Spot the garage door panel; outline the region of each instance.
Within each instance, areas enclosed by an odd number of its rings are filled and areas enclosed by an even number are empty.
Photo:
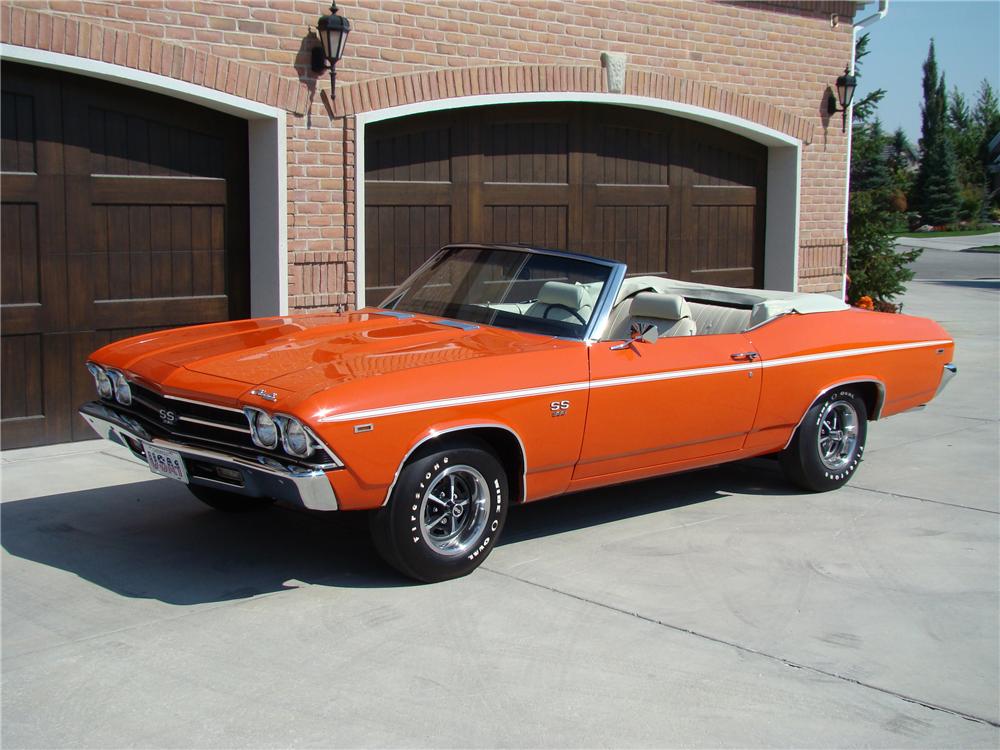
[[[671,147],[671,134],[669,130],[664,132],[651,132],[647,130],[610,125],[598,126],[594,140],[594,152],[586,158],[593,161],[594,181],[600,184],[617,185],[670,185]]]
[[[16,367],[9,369],[5,368],[3,386],[0,390],[0,400],[3,414],[5,419],[40,416],[44,413],[43,398],[41,389],[42,355],[42,336],[38,334],[4,336],[2,343],[2,357],[5,362],[17,363]]]
[[[3,91],[0,107],[0,115],[2,134],[2,145],[0,145],[0,163],[4,172],[37,172],[35,156],[35,132],[34,97],[28,94]]]
[[[366,242],[375,247],[391,249],[376,256],[377,262],[366,264],[365,283],[372,304],[377,304],[390,291],[443,245],[452,240],[452,211],[450,205],[382,205],[378,206],[368,205],[366,209]]]
[[[450,182],[452,178],[453,135],[451,127],[441,123],[440,117],[421,118],[418,129],[408,129],[403,132],[373,139],[367,143],[365,152],[366,174],[372,180],[391,182]]]
[[[26,203],[5,203],[2,207],[2,236],[0,240],[4,249],[0,271],[0,286],[2,286],[2,298],[6,304],[40,303],[40,290],[38,232],[38,208],[36,204]]]
[[[564,122],[489,122],[481,133],[481,146],[483,154],[481,178],[486,183],[546,183],[565,184],[569,182],[569,125]]]
[[[452,216],[449,241],[525,243],[576,250],[629,263],[629,274],[655,274],[744,286],[760,284],[763,268],[763,227],[767,150],[763,146],[709,125],[641,110],[601,105],[560,103],[492,106],[384,122],[366,130],[366,143],[399,144],[418,131],[427,142],[444,143],[428,134],[435,129],[448,135],[449,164],[465,171],[444,185],[413,180],[419,159],[402,151],[372,146],[365,154],[377,154],[377,162],[366,169],[366,206],[450,204]],[[366,285],[378,284],[381,295],[405,277],[392,269],[412,267],[395,255],[404,227],[375,228],[378,214],[366,209]],[[365,299],[373,303],[380,295],[372,294]]]
[[[155,94],[31,66],[4,63],[2,129],[2,283],[3,402],[0,406],[3,444],[12,448],[94,436],[75,413],[75,406],[93,395],[92,381],[82,363],[87,355],[101,345],[130,334],[182,324],[216,321],[244,315],[248,307],[246,122]],[[141,328],[121,329],[122,321]]]
[[[564,205],[492,205],[483,207],[483,227],[492,242],[513,244],[524,243],[550,247],[565,247],[569,230],[569,207]]]
[[[594,214],[595,235],[600,238],[601,255],[628,264],[631,274],[667,273],[667,248],[669,232],[669,207],[664,205],[636,206],[611,205],[596,207]]]

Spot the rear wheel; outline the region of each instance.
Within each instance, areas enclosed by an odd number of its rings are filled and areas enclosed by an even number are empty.
[[[853,474],[861,462],[866,440],[868,417],[866,405],[856,392],[848,388],[838,388],[824,395],[810,408],[789,445],[780,455],[781,465],[787,477],[796,484],[808,490],[818,492],[832,490],[844,485]]]
[[[219,511],[236,513],[259,510],[273,504],[274,500],[269,498],[254,498],[222,490],[192,484],[187,487],[193,495],[207,505]]]
[[[371,531],[376,548],[388,563],[407,576],[426,582],[434,582],[464,576],[479,566],[496,544],[506,517],[508,501],[508,483],[506,474],[498,459],[484,443],[454,443],[410,461],[401,471],[388,504],[371,515]]]

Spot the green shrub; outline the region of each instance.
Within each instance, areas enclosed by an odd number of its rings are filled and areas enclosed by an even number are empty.
[[[905,291],[905,283],[913,278],[914,274],[907,266],[921,254],[921,248],[898,252],[894,249],[892,226],[894,213],[887,210],[885,196],[877,191],[859,191],[851,194],[849,211],[848,232],[849,251],[848,262],[848,274],[850,278],[848,289],[848,301],[855,305],[861,297],[868,296],[876,303],[876,308],[886,309],[893,298]]]

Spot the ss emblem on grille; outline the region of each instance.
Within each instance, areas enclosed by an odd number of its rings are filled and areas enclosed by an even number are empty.
[[[162,422],[167,425],[173,425],[177,421],[177,417],[175,413],[162,408],[159,412],[159,416]]]

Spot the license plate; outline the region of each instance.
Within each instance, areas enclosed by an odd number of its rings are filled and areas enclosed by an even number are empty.
[[[188,476],[181,455],[176,451],[159,447],[146,443],[144,446],[148,465],[152,472],[165,477],[188,483]]]

